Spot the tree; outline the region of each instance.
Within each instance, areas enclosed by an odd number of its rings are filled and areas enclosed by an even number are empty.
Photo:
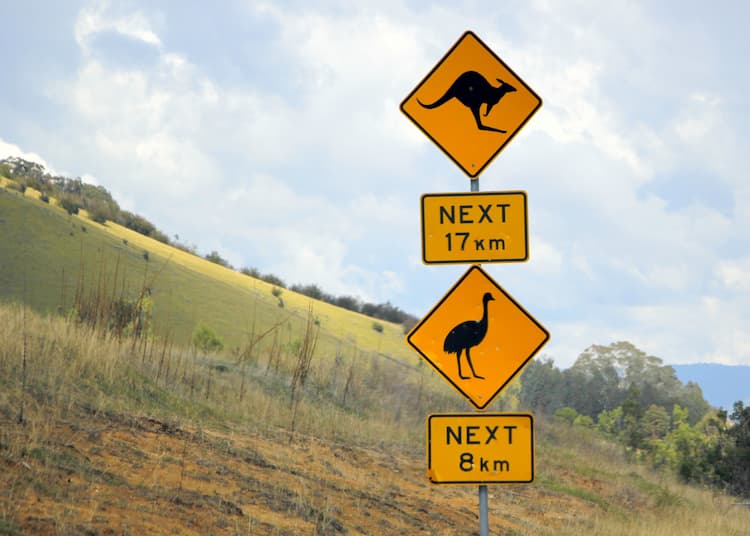
[[[605,410],[599,413],[597,417],[597,424],[598,428],[607,434],[615,436],[619,433],[622,428],[622,407],[620,406],[612,410],[608,411]]]
[[[554,364],[550,358],[542,358],[531,361],[524,369],[521,378],[520,402],[522,406],[531,410],[537,410],[541,412],[551,412],[560,407],[562,399],[562,372]]]
[[[639,389],[632,385],[628,392],[628,397],[622,405],[623,415],[623,436],[626,446],[635,449],[643,448],[644,432],[641,421],[643,410],[639,401],[640,395]]]
[[[193,345],[205,354],[221,351],[223,348],[223,342],[219,336],[210,328],[201,324],[196,329],[193,334],[192,339]]]
[[[643,432],[646,438],[651,441],[664,438],[668,433],[670,429],[670,415],[664,407],[652,404],[645,412],[642,419],[642,424]]]
[[[67,211],[69,215],[77,214],[82,206],[82,205],[78,199],[71,195],[64,195],[60,197],[59,202],[60,206]]]
[[[260,275],[260,279],[268,283],[282,288],[286,288],[284,281],[279,277],[269,273],[269,274]]]
[[[577,411],[573,408],[569,407],[559,408],[555,413],[555,417],[572,424],[579,415]]]
[[[231,268],[231,266],[229,262],[220,256],[220,254],[214,250],[205,256],[205,259],[213,263],[220,265],[224,267]]]
[[[729,449],[726,460],[727,466],[725,470],[731,491],[739,495],[750,496],[750,406],[744,406],[743,402],[739,401],[734,404],[733,412],[730,417],[733,424],[728,431],[733,443]]]

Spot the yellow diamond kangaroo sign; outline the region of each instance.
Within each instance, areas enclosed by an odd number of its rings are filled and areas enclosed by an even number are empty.
[[[467,31],[400,105],[401,110],[419,128],[452,160],[471,178],[476,178],[492,160],[515,136],[542,104],[541,98],[508,66],[471,31]]]
[[[419,323],[407,334],[407,342],[462,395],[478,409],[484,409],[542,347],[549,338],[549,333],[504,290],[477,265],[473,265]]]

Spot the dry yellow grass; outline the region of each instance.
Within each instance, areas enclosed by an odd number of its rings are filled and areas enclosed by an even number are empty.
[[[253,378],[242,402],[237,398],[243,369],[219,358],[204,358],[177,347],[163,354],[159,342],[115,338],[57,317],[41,317],[17,306],[0,306],[0,479],[0,530],[10,533],[56,534],[105,531],[125,527],[132,533],[237,534],[476,534],[476,488],[428,485],[423,451],[425,415],[436,407],[404,407],[398,419],[388,390],[389,368],[371,369],[357,380],[349,405],[326,402],[334,386],[309,381],[300,408],[298,431],[291,437],[287,378],[295,356],[282,355],[278,374],[265,372],[268,356],[260,355],[244,372]],[[683,485],[626,462],[619,447],[593,433],[538,418],[537,479],[531,486],[490,487],[490,525],[504,534],[746,535],[750,514],[730,497]],[[22,388],[24,340],[27,360],[26,387]],[[24,424],[16,422],[21,402],[25,403]]]

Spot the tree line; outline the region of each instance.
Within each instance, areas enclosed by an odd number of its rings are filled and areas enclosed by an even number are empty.
[[[700,387],[691,381],[685,384],[679,381],[673,368],[663,363],[661,359],[648,355],[628,342],[618,342],[605,346],[593,345],[581,354],[572,367],[561,371],[550,359],[538,359],[529,363],[523,371],[519,396],[520,403],[526,407],[576,426],[594,429],[620,442],[633,457],[651,464],[656,468],[674,470],[684,481],[712,485],[740,496],[750,496],[750,408],[737,401],[731,413],[722,408],[712,408],[703,397]]]

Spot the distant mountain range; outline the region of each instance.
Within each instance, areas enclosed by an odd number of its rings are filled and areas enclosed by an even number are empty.
[[[746,405],[750,405],[750,366],[732,366],[716,364],[688,364],[686,365],[672,365],[676,372],[678,379],[684,383],[692,381],[700,386],[704,397],[712,406],[722,407],[731,413],[735,401],[743,401]]]

